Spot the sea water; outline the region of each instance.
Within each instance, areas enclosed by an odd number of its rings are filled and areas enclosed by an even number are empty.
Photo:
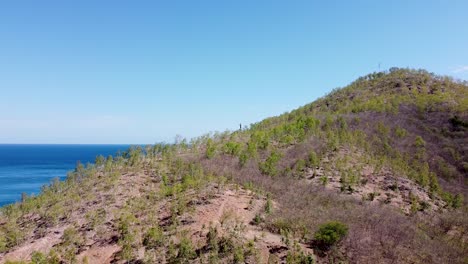
[[[39,193],[42,185],[49,184],[52,179],[57,178],[63,179],[66,178],[67,173],[75,168],[78,161],[84,164],[89,162],[93,163],[98,155],[102,155],[106,157],[128,149],[129,145],[54,145],[0,144],[0,206],[19,201],[23,192],[29,195]]]

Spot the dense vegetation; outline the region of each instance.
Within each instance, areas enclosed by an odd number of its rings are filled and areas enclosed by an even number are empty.
[[[90,246],[88,240],[119,247],[113,258],[120,262],[140,260],[145,263],[167,262],[176,263],[206,262],[251,263],[280,260],[289,263],[334,263],[340,261],[356,263],[466,263],[468,254],[468,219],[464,199],[467,195],[468,167],[468,83],[432,74],[425,71],[392,68],[387,72],[374,73],[358,79],[347,87],[335,90],[328,95],[289,113],[267,119],[241,131],[210,134],[188,141],[180,140],[173,144],[156,144],[145,148],[135,147],[116,157],[97,157],[95,164],[79,165],[64,182],[55,181],[34,197],[23,197],[23,202],[3,207],[0,216],[0,252],[11,252],[25,243],[45,237],[53,231],[60,233],[60,238],[46,250],[32,253],[32,263],[66,263],[87,262],[86,258],[76,257]],[[204,237],[200,242],[184,230],[197,207],[215,198],[225,189],[248,190],[251,200],[264,202],[251,224],[263,232],[279,235],[283,246],[270,250],[266,260],[259,248],[260,238],[249,238],[245,233],[245,224],[227,212],[221,216],[220,225],[202,226]]]

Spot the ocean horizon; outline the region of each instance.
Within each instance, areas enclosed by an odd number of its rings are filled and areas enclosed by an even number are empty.
[[[39,194],[41,187],[50,183],[52,179],[57,178],[62,180],[66,178],[68,172],[74,170],[78,161],[84,164],[94,162],[97,156],[102,155],[106,157],[109,155],[115,155],[119,152],[127,150],[132,144],[0,144],[0,207],[9,204],[19,201],[23,192],[29,195],[35,195]]]

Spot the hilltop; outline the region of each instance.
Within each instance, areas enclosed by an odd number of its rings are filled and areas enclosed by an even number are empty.
[[[64,181],[54,181],[36,197],[23,197],[22,202],[2,207],[0,217],[0,263],[150,263],[333,263],[337,262],[362,263],[466,263],[468,254],[468,228],[467,207],[464,201],[468,193],[468,83],[418,70],[392,68],[388,71],[370,74],[309,104],[279,116],[266,119],[240,131],[209,134],[187,141],[131,148],[120,156],[97,157],[94,164],[79,165]]]

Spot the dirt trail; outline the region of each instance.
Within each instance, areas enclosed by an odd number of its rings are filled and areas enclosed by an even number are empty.
[[[65,229],[65,225],[61,227],[52,229],[47,235],[39,239],[30,238],[30,239],[20,247],[13,251],[8,253],[4,256],[0,256],[0,263],[4,263],[7,260],[27,261],[31,258],[31,254],[35,251],[44,252],[50,250],[51,247],[59,243]]]

